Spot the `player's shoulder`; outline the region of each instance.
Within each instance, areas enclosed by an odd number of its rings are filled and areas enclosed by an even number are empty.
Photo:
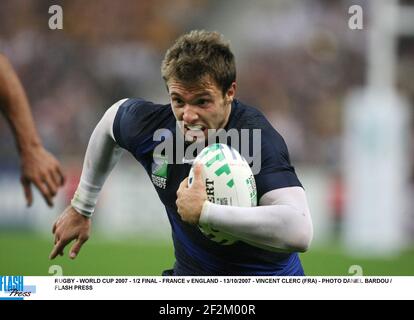
[[[159,104],[155,103],[151,101],[140,98],[130,98],[124,99],[125,101],[120,105],[119,110],[121,113],[131,115],[138,115],[142,116],[146,114],[157,113],[168,112],[170,109],[169,105]]]
[[[114,136],[118,144],[126,148],[129,146],[136,144],[147,137],[152,137],[153,134],[157,129],[169,127],[173,121],[173,114],[169,105],[158,104],[141,98],[131,98],[125,100],[119,107],[116,114],[113,125],[113,130]]]
[[[255,107],[249,105],[237,100],[234,101],[232,120],[231,118],[231,127],[243,129],[253,129],[270,130],[274,130],[274,129],[269,122],[263,113]]]
[[[140,124],[147,123],[155,125],[161,125],[173,116],[170,105],[168,104],[159,104],[140,98],[129,98],[124,101],[120,106],[118,110],[116,115],[115,122],[119,122],[124,125],[133,124]]]
[[[233,128],[240,129],[245,129],[252,130],[253,134],[250,134],[250,138],[254,135],[254,130],[260,130],[260,134],[262,143],[262,147],[271,148],[275,148],[279,150],[287,148],[284,139],[280,133],[270,123],[262,112],[255,107],[246,104],[238,100],[235,100],[232,118],[231,119],[231,123],[229,125],[229,129]]]

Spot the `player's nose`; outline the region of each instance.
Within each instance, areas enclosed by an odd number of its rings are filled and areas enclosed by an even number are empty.
[[[187,104],[184,108],[183,117],[183,122],[191,124],[198,120],[198,115],[196,111],[194,110],[192,106],[188,105]]]

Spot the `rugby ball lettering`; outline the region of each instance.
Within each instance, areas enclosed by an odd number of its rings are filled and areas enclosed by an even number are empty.
[[[203,149],[195,159],[194,164],[199,163],[203,164],[202,173],[202,177],[206,187],[207,196],[209,201],[216,204],[245,207],[257,206],[257,194],[254,176],[248,163],[240,154],[236,149],[224,144],[212,144]],[[226,233],[206,225],[198,225],[203,234],[211,240],[222,245],[230,245],[235,243],[237,239]],[[194,176],[193,171],[191,167],[188,180],[189,188],[192,184]]]

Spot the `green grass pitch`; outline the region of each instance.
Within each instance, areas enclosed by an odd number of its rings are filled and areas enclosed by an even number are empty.
[[[11,232],[2,230],[0,234],[0,275],[19,275],[34,276],[41,275],[45,276],[49,275],[49,268],[53,265],[58,265],[62,267],[63,275],[69,276],[74,275],[120,275],[143,276],[158,276],[165,269],[172,268],[174,261],[173,249],[171,242],[165,241],[153,242],[136,239],[131,239],[115,241],[106,239],[95,235],[84,245],[78,258],[71,261],[67,256],[59,257],[52,261],[47,258],[52,248],[52,237],[48,238],[44,236],[28,232]],[[414,250],[406,251],[396,257],[388,259],[374,259],[349,257],[338,245],[326,248],[313,247],[306,254],[301,254],[301,258],[306,274],[310,276],[322,275],[343,276],[349,275],[348,268],[353,265],[358,265],[362,267],[364,275],[369,276],[414,276]]]

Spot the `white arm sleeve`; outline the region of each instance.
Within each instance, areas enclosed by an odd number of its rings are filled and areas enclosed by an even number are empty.
[[[90,138],[86,152],[80,181],[71,203],[72,207],[81,214],[89,217],[93,214],[100,191],[107,177],[119,159],[123,150],[119,147],[115,141],[113,133],[113,123],[119,107],[128,99],[123,99],[111,106],[106,112],[95,128]]]
[[[285,251],[291,252],[296,251],[303,252],[307,250],[313,237],[313,228],[305,192],[301,187],[287,187],[270,191],[263,195],[259,202],[259,206],[250,208],[218,205],[207,201],[204,204],[200,219],[200,224],[207,224],[212,227],[227,233],[248,243],[268,250]]]

